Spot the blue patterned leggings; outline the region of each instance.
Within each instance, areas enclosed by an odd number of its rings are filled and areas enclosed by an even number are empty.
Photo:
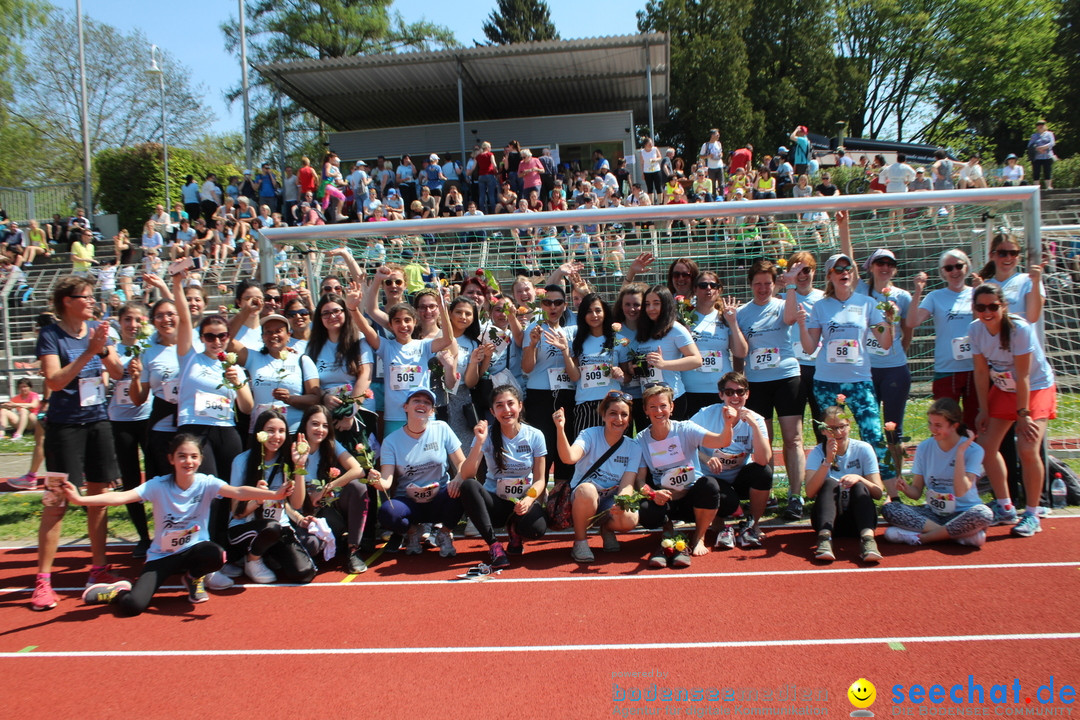
[[[882,514],[885,520],[892,525],[915,532],[922,532],[927,521],[931,521],[946,528],[951,538],[955,539],[969,536],[989,527],[993,521],[993,511],[984,504],[978,504],[967,510],[955,513],[944,517],[939,515],[927,506],[912,506],[890,501],[882,507]]]
[[[821,410],[836,404],[836,396],[843,393],[846,397],[846,405],[850,410],[859,429],[860,439],[870,444],[874,449],[878,459],[882,479],[895,478],[895,471],[886,467],[885,463],[886,451],[884,433],[879,411],[878,401],[871,381],[865,381],[849,383],[841,383],[824,381],[814,378],[813,392]]]

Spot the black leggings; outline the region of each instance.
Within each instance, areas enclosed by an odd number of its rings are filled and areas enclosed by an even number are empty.
[[[556,448],[556,433],[553,415],[556,409],[563,408],[568,417],[573,418],[574,390],[552,391],[548,390],[528,389],[525,407],[526,422],[541,431],[545,438],[547,447]],[[562,462],[557,453],[548,453],[545,473],[554,465],[554,476],[557,481],[564,480],[569,481],[573,476],[574,466]]]
[[[345,549],[339,541],[342,536],[347,535],[349,547],[358,547],[367,521],[369,510],[368,486],[354,479],[341,489],[338,499],[328,507],[320,508],[316,515],[326,520],[338,541],[338,554],[342,554]]]
[[[229,481],[232,459],[243,452],[239,433],[235,426],[213,426],[189,424],[178,427],[178,432],[189,433],[201,439],[203,459],[198,471]],[[229,501],[219,497],[212,504],[209,525],[210,539],[223,546],[228,545],[228,526],[230,515]]]
[[[125,616],[136,616],[145,611],[154,595],[169,576],[185,573],[197,578],[218,571],[224,565],[224,550],[218,545],[209,541],[202,541],[184,550],[145,564],[141,573],[130,592],[121,592],[115,602],[119,614]]]
[[[139,464],[139,453],[141,449],[143,458],[147,459],[146,436],[147,419],[137,421],[113,421],[113,442],[120,471],[123,489],[128,490],[137,488],[142,482],[142,471]],[[145,506],[141,501],[126,504],[128,514],[141,540],[150,541]]]
[[[876,527],[877,513],[875,504],[866,485],[862,483],[855,484],[849,491],[849,501],[846,509],[840,511],[840,486],[836,479],[828,477],[818,492],[811,510],[812,527],[819,532],[825,530],[840,536],[857,537],[865,530],[872,530]]]
[[[518,516],[514,511],[515,503],[498,497],[485,489],[481,483],[474,478],[468,478],[461,485],[461,501],[467,515],[473,522],[483,539],[490,545],[495,542],[496,536],[493,527],[513,524],[516,532],[526,539],[533,540],[543,537],[547,530],[547,522],[543,508],[539,502],[534,502],[527,512]]]
[[[695,523],[695,510],[699,509],[714,510],[718,508],[720,500],[720,490],[716,478],[705,476],[698,479],[682,498],[660,505],[647,500],[640,502],[639,523],[644,528],[656,528],[662,526],[666,520],[672,521],[681,520]]]
[[[283,525],[273,520],[258,519],[254,521],[231,527],[228,531],[230,544],[236,552],[249,553],[258,557],[265,557],[272,560],[279,581],[297,584],[306,584],[314,579],[316,572],[314,563],[298,540],[292,527]]]
[[[749,490],[753,489],[767,492],[772,489],[773,481],[773,471],[771,466],[764,466],[751,462],[743,466],[737,476],[732,481],[718,480],[720,499],[717,513],[723,517],[727,517],[736,511],[741,500],[749,498]]]

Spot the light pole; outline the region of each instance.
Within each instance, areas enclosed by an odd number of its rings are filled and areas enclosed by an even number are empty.
[[[170,201],[169,160],[166,127],[166,111],[164,74],[156,59],[157,45],[151,45],[151,66],[145,71],[152,76],[157,76],[160,88],[161,102],[162,143],[163,147],[164,181],[165,198],[164,207],[169,213]]]
[[[245,11],[244,0],[238,0],[239,10],[239,25],[242,78],[242,85],[244,134],[245,168],[252,168],[252,152],[250,136],[250,115],[248,69],[247,61],[246,44]]]
[[[81,0],[76,0],[78,48],[80,91],[80,118],[83,154],[83,170],[84,174],[83,189],[83,202],[86,215],[92,224],[94,215],[93,208],[90,144],[88,114],[88,105],[86,76],[82,6]]]

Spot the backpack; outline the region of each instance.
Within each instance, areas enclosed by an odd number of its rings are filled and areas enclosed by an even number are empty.
[[[1060,474],[1066,486],[1066,501],[1068,505],[1080,505],[1080,478],[1073,469],[1058,458],[1047,454],[1047,467],[1049,476],[1052,482],[1056,475]],[[1049,495],[1049,490],[1045,489],[1041,504],[1050,508],[1052,499]]]

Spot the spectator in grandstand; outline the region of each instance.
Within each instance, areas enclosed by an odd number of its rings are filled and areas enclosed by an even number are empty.
[[[429,191],[431,195],[437,198],[441,198],[443,193],[443,186],[447,179],[443,173],[442,168],[439,163],[439,156],[431,153],[420,175],[419,180],[422,186],[426,187]]]
[[[462,196],[456,185],[451,184],[448,187],[444,201],[442,213],[445,216],[462,216],[465,210]],[[474,204],[470,203],[474,209]]]
[[[1023,185],[1025,172],[1023,166],[1019,165],[1017,156],[1011,153],[1006,156],[1005,165],[1001,171],[1001,175],[1004,186],[1016,186]]]
[[[476,169],[479,186],[479,204],[482,211],[486,214],[492,214],[496,212],[496,208],[498,189],[498,170],[490,142],[484,141],[481,145],[481,149],[476,158]]]
[[[814,555],[815,561],[830,562],[836,559],[833,542],[834,535],[855,536],[860,540],[860,560],[869,563],[881,562],[882,557],[875,541],[876,513],[875,501],[881,498],[884,491],[874,450],[866,441],[850,439],[851,416],[843,406],[831,405],[824,410],[821,422],[825,441],[815,446],[807,458],[805,479],[806,497],[815,500],[811,513],[812,526],[817,535],[817,545]]]
[[[1041,120],[1036,123],[1035,133],[1030,138],[1027,146],[1033,169],[1033,180],[1041,184],[1045,175],[1045,189],[1053,189],[1052,174],[1053,164],[1056,158],[1054,151],[1056,140],[1054,133],[1048,130],[1046,122]]]
[[[803,125],[798,125],[789,136],[790,141],[794,143],[794,147],[792,155],[792,159],[795,175],[808,174],[809,166],[812,154],[810,142],[808,136],[808,128]]]
[[[767,166],[763,165],[759,167],[753,189],[753,199],[776,199],[777,195],[777,188],[776,179],[769,170]]]
[[[521,158],[517,172],[521,179],[523,197],[527,197],[529,193],[534,191],[539,194],[542,182],[542,178],[545,171],[543,165],[538,158],[533,157],[531,150],[527,148],[522,148],[520,152]]]
[[[12,440],[17,441],[22,439],[24,433],[28,428],[32,430],[36,427],[38,410],[41,405],[41,396],[33,390],[32,382],[27,378],[21,378],[17,383],[17,392],[7,401],[0,404],[0,440],[4,435],[4,430],[8,427],[13,428]]]
[[[69,219],[68,224],[69,230],[76,228],[80,228],[86,231],[92,230],[90,220],[86,217],[84,208],[76,208],[75,215]]]
[[[984,448],[975,443],[975,434],[963,424],[959,405],[950,398],[938,398],[926,413],[931,436],[917,445],[910,480],[901,477],[897,485],[907,497],[917,500],[926,494],[926,504],[916,507],[893,501],[882,506],[882,516],[892,525],[884,532],[884,539],[891,542],[919,545],[945,540],[952,540],[960,544],[978,547],[985,543],[985,529],[993,524],[994,514],[980,499],[976,482],[983,474]]]
[[[773,171],[776,181],[776,191],[779,197],[792,197],[792,189],[796,181],[796,174],[793,166],[788,157],[788,149],[782,145],[778,150],[776,158],[774,160],[776,167]]]
[[[70,252],[73,270],[73,275],[87,277],[90,273],[90,266],[99,263],[95,258],[95,246],[92,233],[88,230],[84,230],[76,227],[69,230],[68,236],[71,241]]]
[[[725,184],[725,178],[724,174],[725,166],[723,149],[720,139],[719,129],[714,128],[709,131],[709,138],[701,147],[698,154],[699,160],[707,167],[708,175],[717,189]]]
[[[423,185],[420,190],[420,197],[416,202],[420,202],[420,217],[427,218],[433,218],[438,216],[438,210],[439,200],[431,194],[431,192],[427,185]]]
[[[847,156],[845,148],[841,146],[837,148],[836,153],[838,166],[843,167],[852,167],[855,163],[851,158]]]
[[[937,149],[934,154],[935,160],[931,167],[932,171],[933,190],[945,190],[954,189],[953,179],[954,169],[952,160],[948,158],[947,153],[942,149]]]
[[[163,246],[163,239],[161,234],[157,231],[155,222],[152,218],[144,224],[141,240],[141,247],[144,253],[151,249],[159,252]]]
[[[695,177],[692,189],[692,198],[694,202],[712,202],[714,199],[714,189],[712,179],[708,177],[706,168],[700,167],[695,171]]]
[[[322,193],[321,208],[326,215],[327,219],[337,223],[344,222],[349,219],[341,212],[345,201],[344,189],[348,184],[341,174],[339,156],[333,152],[328,152],[323,157],[321,173],[319,181]]]
[[[1017,452],[1019,457],[1027,508],[1011,532],[1015,535],[1028,537],[1042,530],[1037,512],[1045,475],[1045,467],[1040,451],[1049,419],[1056,418],[1056,380],[1032,324],[1018,316],[1009,314],[1010,305],[1002,287],[987,281],[973,290],[973,307],[976,320],[972,322],[969,335],[974,364],[975,385],[979,400],[979,411],[976,421],[979,443],[986,452],[985,469],[995,495],[1004,512],[995,511],[995,519],[1008,516],[1011,503],[1004,460],[999,450],[1003,439],[1015,423]]]
[[[958,189],[981,188],[987,187],[983,169],[981,165],[981,157],[976,154],[972,154],[967,162],[960,165]]]
[[[503,156],[500,162],[500,168],[505,174],[505,179],[516,196],[520,196],[523,188],[522,179],[518,173],[520,162],[522,158],[521,153],[521,148],[519,142],[511,139],[504,149]]]
[[[642,146],[638,152],[647,191],[651,196],[652,202],[659,202],[662,185],[661,170],[662,155],[660,151],[655,145],[651,137],[645,137]]]
[[[928,191],[932,190],[932,185],[930,180],[926,176],[925,168],[920,166],[920,167],[915,168],[915,179],[908,183],[908,191],[911,192]]]

